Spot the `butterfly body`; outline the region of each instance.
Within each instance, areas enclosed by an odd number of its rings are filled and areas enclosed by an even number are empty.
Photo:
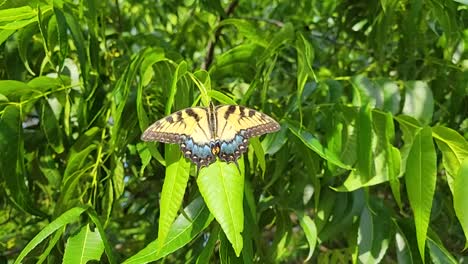
[[[165,143],[172,143],[179,144],[183,155],[194,162],[198,168],[209,165],[219,159],[226,162],[236,162],[239,157],[248,150],[248,138],[277,131],[281,128],[278,123],[270,117],[260,112],[242,106],[230,105],[225,105],[215,106],[212,104],[208,107],[199,107],[187,108],[176,112],[152,124],[143,134],[141,138],[145,141],[157,141]]]

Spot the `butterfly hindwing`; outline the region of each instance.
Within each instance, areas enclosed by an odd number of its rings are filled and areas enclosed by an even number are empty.
[[[248,138],[272,132],[278,131],[280,127],[278,123],[270,117],[262,113],[252,109],[241,106],[231,105],[216,106],[216,119],[217,121],[215,134],[219,141],[220,149],[218,156],[223,160],[229,162],[235,162],[241,155],[247,151],[248,143]]]
[[[172,143],[179,144],[182,151],[185,157],[191,159],[199,167],[208,165],[215,161],[215,158],[211,151],[212,135],[210,127],[208,114],[206,108],[198,107],[194,107],[192,108],[187,108],[176,112],[168,116],[153,123],[143,134],[141,139],[145,141],[157,141],[165,143]]]

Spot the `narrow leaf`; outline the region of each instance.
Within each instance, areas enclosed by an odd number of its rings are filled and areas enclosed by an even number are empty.
[[[460,262],[456,260],[448,250],[442,245],[429,238],[428,239],[428,248],[432,262],[435,264],[455,264],[460,263]]]
[[[36,208],[27,186],[28,180],[26,177],[24,159],[24,144],[22,124],[21,109],[14,105],[8,105],[3,111],[3,113],[0,118],[0,179],[5,182],[5,186],[13,203],[20,208],[25,211],[35,215],[45,216],[46,215]]]
[[[372,140],[373,136],[372,129],[372,122],[369,105],[361,107],[359,113],[356,125],[358,140],[357,148],[356,149],[357,153],[356,154],[358,158],[357,162],[357,166],[358,172],[362,180],[362,182],[366,182],[371,179],[374,174],[373,169],[373,163]]]
[[[458,174],[455,179],[453,186],[453,200],[455,212],[465,235],[465,251],[468,247],[468,201],[466,198],[468,191],[468,158],[465,158],[460,167]]]
[[[167,145],[166,147],[169,151],[166,152],[166,161],[168,165],[166,171],[166,173],[161,195],[160,208],[161,212],[160,214],[158,234],[159,247],[161,247],[165,242],[166,237],[181,206],[189,176],[190,162],[180,155],[180,151],[178,147],[174,145]]]
[[[413,210],[418,246],[421,258],[424,262],[424,254],[427,231],[429,224],[431,210],[436,181],[436,155],[432,138],[432,131],[430,127],[425,127],[417,133],[407,159],[405,180],[410,204]]]
[[[166,256],[187,244],[191,241],[212,222],[213,218],[208,209],[204,203],[202,198],[198,197],[187,206],[184,210],[184,214],[180,214],[175,221],[170,230],[164,245],[157,250],[158,244],[158,240],[155,240],[149,243],[146,247],[130,258],[123,262],[127,264],[135,264],[152,262]]]
[[[48,237],[54,232],[60,228],[72,222],[79,220],[79,216],[88,208],[86,207],[76,207],[67,211],[61,215],[41,230],[24,248],[20,253],[18,257],[14,263],[21,263],[28,253],[32,251],[36,246]]]
[[[218,224],[210,233],[208,241],[207,241],[205,246],[199,255],[196,262],[198,264],[210,263],[210,259],[215,249],[216,243],[218,240],[219,233],[220,229]]]
[[[317,241],[317,229],[315,224],[313,220],[307,215],[299,211],[298,216],[299,222],[302,229],[309,245],[309,251],[307,257],[304,261],[307,262],[312,257]]]
[[[454,180],[456,176],[460,169],[461,163],[468,158],[468,141],[466,140],[459,134],[454,130],[449,128],[440,126],[437,126],[432,129],[434,138],[435,138],[438,147],[442,153],[443,165],[447,172],[447,178],[448,184],[453,194],[454,191]]]
[[[353,168],[348,165],[343,163],[334,153],[330,151],[319,142],[312,134],[307,131],[303,129],[302,130],[293,124],[289,123],[288,122],[288,126],[291,132],[303,142],[305,146],[306,146],[315,152],[320,156],[326,160],[342,168],[350,170]]]

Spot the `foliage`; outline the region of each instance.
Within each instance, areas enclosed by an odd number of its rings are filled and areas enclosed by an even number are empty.
[[[231,1],[97,1],[47,0],[19,1],[5,0],[0,5],[0,192],[0,259],[18,263],[67,262],[85,263],[90,260],[114,263],[144,263],[164,258],[169,263],[246,262],[272,263],[281,262],[413,262],[456,263],[466,259],[463,251],[468,245],[468,202],[466,198],[468,173],[468,6],[466,1]],[[193,165],[183,159],[177,146],[141,142],[140,135],[152,122],[176,110],[195,105],[206,105],[211,102],[246,105],[271,115],[281,123],[281,131],[251,142],[249,150],[238,166],[218,162],[197,173]]]

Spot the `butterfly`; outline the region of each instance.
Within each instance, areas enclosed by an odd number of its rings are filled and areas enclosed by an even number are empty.
[[[195,107],[183,109],[157,121],[145,130],[141,137],[142,141],[158,141],[158,142],[179,144],[181,150],[184,156],[196,164],[198,170],[215,162],[217,158],[227,163],[234,162],[237,166],[237,161],[241,155],[247,151],[249,142],[249,138],[278,131],[281,127],[275,120],[265,114],[243,106],[231,105],[218,105],[218,107],[211,103],[209,107]]]

